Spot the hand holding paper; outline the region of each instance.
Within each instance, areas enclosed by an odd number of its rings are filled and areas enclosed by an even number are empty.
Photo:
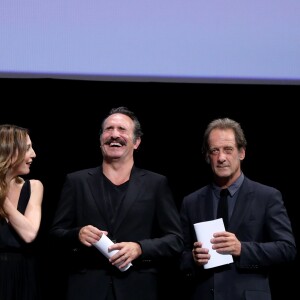
[[[203,247],[209,249],[209,253],[211,256],[207,264],[204,265],[204,268],[207,269],[219,266],[226,264],[232,263],[233,261],[232,255],[228,254],[220,254],[213,249],[212,250],[212,245],[210,241],[213,236],[214,233],[217,232],[225,231],[224,223],[222,218],[220,218],[215,220],[204,222],[202,222],[194,224],[195,232],[196,232],[197,240],[202,242]]]
[[[114,250],[110,251],[109,252],[108,247],[114,244],[105,234],[102,234],[100,240],[93,244],[101,253],[109,259],[111,257],[119,251],[120,250]],[[133,264],[129,263],[128,265],[123,268],[122,268],[119,270],[123,272],[125,271]]]

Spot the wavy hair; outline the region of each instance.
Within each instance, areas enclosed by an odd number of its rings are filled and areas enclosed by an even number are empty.
[[[22,162],[25,156],[27,149],[27,135],[29,134],[29,130],[15,125],[9,124],[0,125],[0,218],[6,216],[3,206],[8,192],[8,185],[6,179],[7,174],[10,169],[16,166]],[[19,177],[17,177],[15,182],[20,183],[22,179]]]

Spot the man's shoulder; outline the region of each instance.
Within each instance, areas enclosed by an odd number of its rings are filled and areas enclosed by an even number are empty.
[[[91,175],[95,174],[101,171],[99,165],[98,167],[90,168],[83,169],[74,171],[67,174],[68,177],[80,177],[84,176]]]
[[[190,199],[197,198],[198,196],[206,194],[209,190],[210,189],[211,189],[210,185],[206,185],[190,193],[185,196],[186,199]]]
[[[146,175],[154,178],[166,178],[166,176],[162,174],[152,171],[148,169],[138,168],[139,167],[134,167],[133,172],[136,174],[142,175]]]
[[[139,178],[148,182],[150,182],[154,184],[158,184],[159,182],[163,182],[168,183],[169,180],[168,180],[167,176],[157,172],[147,169],[140,168],[134,167],[134,168],[132,172],[132,178],[138,179]]]
[[[272,186],[264,184],[260,182],[252,180],[247,177],[245,177],[244,183],[244,187],[245,185],[247,189],[248,188],[258,191],[263,192],[278,192],[278,189]]]

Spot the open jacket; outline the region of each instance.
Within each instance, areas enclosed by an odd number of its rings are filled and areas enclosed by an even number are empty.
[[[179,214],[165,176],[145,170],[133,167],[126,195],[116,216],[113,225],[107,213],[107,193],[103,187],[103,179],[102,166],[72,173],[67,175],[50,233],[52,237],[70,253],[72,270],[69,281],[69,299],[76,300],[84,299],[97,300],[105,299],[109,285],[113,279],[118,299],[146,299],[149,292],[149,299],[155,299],[153,295],[156,283],[152,278],[157,272],[161,263],[165,260],[171,259],[179,256],[183,249],[183,240]],[[108,237],[115,242],[122,242],[126,241],[137,242],[141,245],[143,254],[137,260],[132,262],[133,266],[127,272],[121,272],[109,263],[107,259],[94,247],[86,247],[79,242],[78,236],[80,228],[89,224],[108,232]]]

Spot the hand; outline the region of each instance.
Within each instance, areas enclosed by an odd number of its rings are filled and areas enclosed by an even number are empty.
[[[205,248],[202,248],[202,243],[200,242],[195,242],[193,246],[193,248],[192,252],[193,258],[196,264],[196,265],[201,266],[208,263],[209,260],[211,256],[210,255],[208,252],[209,252],[209,249]]]
[[[112,265],[116,265],[121,269],[123,268],[134,260],[138,258],[142,253],[142,252],[141,248],[139,244],[134,242],[122,242],[120,243],[116,243],[108,248],[110,249],[108,250],[119,250],[116,254],[112,256],[109,260],[112,264]]]
[[[91,225],[87,225],[87,226],[82,227],[79,232],[79,239],[81,243],[89,247],[93,245],[95,242],[99,241],[102,235],[103,234],[107,235],[109,233],[106,231],[102,231],[99,229]]]
[[[212,247],[212,249],[216,250],[218,253],[223,254],[230,254],[234,256],[240,256],[241,252],[241,242],[236,238],[235,234],[230,232],[225,231],[223,232],[218,232],[213,234],[214,238],[211,239]]]

